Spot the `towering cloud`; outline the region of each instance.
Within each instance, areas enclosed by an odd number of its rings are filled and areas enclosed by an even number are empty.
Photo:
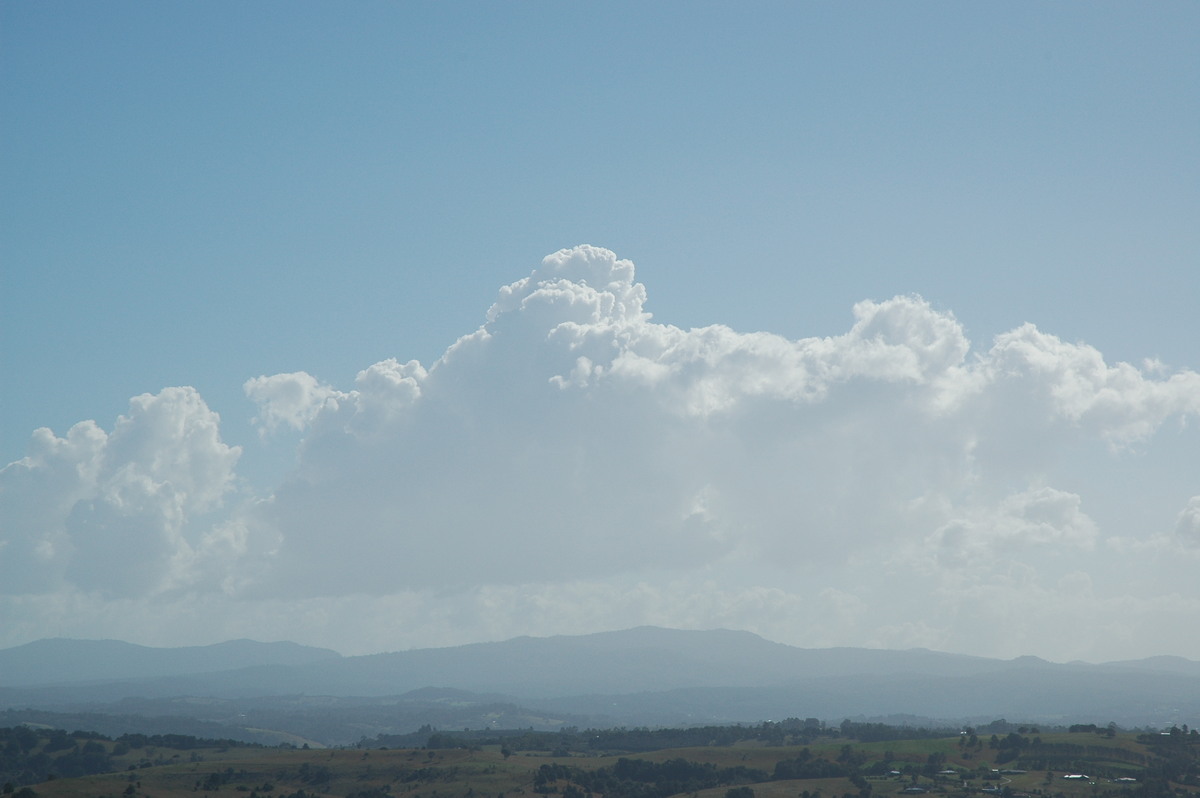
[[[238,448],[221,443],[217,418],[190,388],[135,398],[109,434],[87,421],[60,437],[39,429],[27,457],[0,471],[3,532],[0,559],[9,612],[50,612],[47,595],[92,595],[129,602],[164,625],[170,612],[205,606],[217,638],[266,628],[353,650],[632,625],[741,626],[799,644],[925,645],[984,653],[1100,656],[1109,638],[1154,649],[1158,630],[1142,620],[1164,609],[1200,622],[1200,588],[1182,582],[1167,593],[1145,573],[1184,574],[1198,559],[1195,471],[1170,467],[1175,442],[1196,442],[1185,422],[1200,414],[1200,373],[1108,364],[1097,350],[1023,325],[975,352],[955,317],[915,295],[858,303],[845,335],[797,340],[717,326],[687,330],[654,321],[632,263],[586,245],[550,255],[529,276],[502,288],[481,327],[457,340],[433,365],[388,360],[366,367],[351,386],[331,386],[304,372],[257,377],[244,383],[265,438],[284,428],[304,433],[295,467],[282,484],[257,496],[234,488]]]

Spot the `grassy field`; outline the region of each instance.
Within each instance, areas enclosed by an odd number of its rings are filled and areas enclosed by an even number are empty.
[[[117,772],[74,778],[59,778],[32,785],[38,798],[302,798],[384,798],[536,798],[536,779],[542,765],[564,765],[584,772],[613,767],[620,757],[580,754],[553,756],[546,752],[501,752],[499,745],[473,749],[312,749],[232,747],[185,750],[153,747],[123,751],[112,759]],[[915,795],[906,791],[918,786],[938,796],[1041,796],[1045,798],[1097,798],[1141,795],[1138,783],[1114,783],[1113,775],[1141,773],[1142,767],[1129,760],[1150,757],[1150,751],[1130,734],[1107,739],[1091,735],[1044,735],[1045,745],[1086,749],[1087,779],[1064,779],[1065,771],[999,772],[1010,766],[992,764],[997,751],[987,746],[966,747],[959,738],[901,740],[867,743],[825,738],[805,746],[769,746],[755,743],[663,750],[627,757],[660,764],[680,759],[724,769],[745,768],[763,772],[766,778],[742,786],[752,788],[755,798],[864,798],[868,796]],[[835,762],[855,756],[860,777],[771,780],[777,763],[803,756]],[[557,778],[540,791],[551,798],[579,798],[570,778]],[[686,792],[689,798],[724,798],[731,784]],[[937,768],[954,774],[926,775],[931,754],[941,758]],[[1198,795],[1200,789],[1172,783],[1173,795]]]

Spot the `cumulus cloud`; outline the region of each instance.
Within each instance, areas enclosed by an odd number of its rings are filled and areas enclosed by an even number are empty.
[[[1126,445],[1146,439],[1170,416],[1195,415],[1200,407],[1200,374],[1193,371],[1180,371],[1164,380],[1148,378],[1146,373],[1127,363],[1107,364],[1100,352],[1090,346],[1068,343],[1040,331],[1030,323],[998,337],[986,360],[986,372],[989,382],[1001,384],[1009,380],[1021,381],[1023,390],[1032,400],[1040,402],[1053,420],[1062,420],[1084,431],[1099,434],[1116,446]],[[1160,364],[1149,373],[1161,370]]]
[[[69,585],[108,596],[142,595],[165,589],[183,572],[193,552],[191,520],[217,508],[233,487],[235,466],[241,450],[221,442],[218,418],[192,388],[168,388],[155,395],[144,394],[130,400],[129,413],[118,418],[111,433],[106,433],[90,420],[76,425],[61,439],[45,428],[34,432],[28,456],[0,470],[0,495],[3,499],[5,537],[2,550],[0,588],[10,592],[45,592]]]
[[[335,401],[341,394],[305,372],[296,372],[266,376],[260,376],[246,381],[243,387],[246,394],[259,408],[259,414],[254,420],[265,433],[273,432],[282,426],[297,430],[304,430],[327,401]]]
[[[39,429],[27,456],[0,472],[5,590],[20,597],[62,589],[131,601],[185,590],[190,601],[292,618],[297,628],[394,636],[397,645],[659,623],[678,627],[721,624],[807,645],[932,645],[987,654],[996,645],[968,619],[985,617],[1029,645],[1052,638],[1034,614],[1015,626],[1001,610],[1010,594],[1049,600],[1087,594],[1131,622],[1161,590],[1144,574],[1161,567],[1184,568],[1149,556],[1132,569],[1114,545],[1169,533],[1170,522],[1134,527],[1094,485],[1121,474],[1133,505],[1162,471],[1142,468],[1167,421],[1200,414],[1200,374],[1110,363],[1086,344],[1067,342],[1027,324],[976,351],[951,313],[917,295],[854,305],[847,333],[796,340],[720,326],[686,330],[653,319],[633,264],[597,247],[577,247],[550,255],[528,276],[500,289],[481,326],[453,342],[431,366],[391,359],[363,368],[352,386],[336,388],[305,372],[250,378],[245,390],[263,433],[290,428],[304,433],[294,469],[282,483],[253,500],[232,501],[238,448],[221,443],[217,418],[189,388],[138,398],[109,434],[89,421],[60,437]],[[373,633],[348,619],[363,607],[389,608],[396,625]],[[1200,540],[1195,499],[1177,519],[1177,540]],[[1091,605],[1073,599],[1059,604],[1084,617]],[[1200,593],[1186,587],[1182,607],[1200,602]]]
[[[1179,515],[1176,527],[1177,534],[1190,545],[1200,546],[1200,496],[1193,496],[1189,501],[1187,506]]]
[[[1056,551],[1093,548],[1098,533],[1097,526],[1081,509],[1081,498],[1077,495],[1042,486],[1007,497],[995,507],[975,509],[969,517],[955,519],[938,529],[932,538],[939,549],[939,555],[949,563],[966,564],[973,560],[1003,556],[1018,548],[1024,550],[1032,546],[1053,546]]]

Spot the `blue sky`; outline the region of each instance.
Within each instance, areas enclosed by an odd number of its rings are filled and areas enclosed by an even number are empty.
[[[930,476],[912,495],[957,495],[936,519],[912,520],[911,541],[941,540],[961,526],[1017,535],[1002,521],[1041,501],[1084,514],[1031,538],[1109,552],[1079,572],[1102,583],[1133,550],[1191,535],[1191,497],[1200,496],[1193,375],[1200,366],[1200,102],[1200,11],[1194,3],[754,3],[353,3],[80,4],[7,2],[0,7],[0,204],[1,464],[30,458],[32,431],[47,426],[60,438],[87,418],[112,435],[134,397],[188,385],[219,420],[220,445],[242,448],[215,499],[195,500],[180,525],[155,531],[197,555],[214,528],[258,528],[238,509],[293,493],[300,474],[325,473],[317,405],[278,405],[282,380],[248,397],[248,379],[305,372],[312,402],[354,390],[357,374],[391,357],[430,370],[456,340],[480,328],[501,287],[529,276],[547,254],[586,243],[633,261],[654,322],[690,331],[711,325],[793,341],[848,335],[858,301],[920,296],[924,303],[886,308],[920,327],[923,313],[958,321],[969,365],[1026,322],[1064,345],[1036,344],[1059,354],[1091,346],[1110,369],[1123,362],[1173,397],[1146,400],[1151,419],[1107,421],[1058,451],[978,476],[996,494],[985,501]],[[486,575],[455,610],[460,632],[390,630],[375,639],[338,639],[333,627],[272,616],[303,567],[279,554],[276,581],[225,588],[218,617],[256,616],[260,628],[217,621],[196,634],[215,640],[281,628],[306,641],[366,650],[662,621],[666,625],[750,625],[751,611],[725,612],[719,600],[688,613],[662,610],[705,592],[718,563],[742,574],[726,606],[761,591],[788,606],[787,574],[760,579],[749,554],[730,543],[686,577],[619,571],[594,575],[606,585],[501,580],[514,608],[547,591],[580,611],[521,624],[484,616]],[[32,522],[19,513],[0,517],[11,545],[77,558],[47,577],[54,585],[7,599],[13,645],[43,630],[76,634],[63,608],[94,599],[163,604],[161,585],[125,596],[82,574],[70,507],[110,500],[96,487],[52,494],[70,517]],[[793,624],[782,608],[762,633],[799,644],[924,645],[979,653],[1108,656],[1102,635],[1055,647],[1049,627],[999,649],[938,618],[904,634],[899,620],[860,620],[846,636]],[[724,495],[730,508],[789,502],[763,486],[829,462],[785,457],[742,489],[710,472],[685,481],[701,517],[717,516],[702,497]],[[457,402],[480,427],[514,367],[539,361],[542,333],[458,380]],[[874,429],[885,417],[787,420],[788,397],[762,414],[785,430]],[[878,598],[854,590],[856,547],[838,554],[847,579],[824,596],[870,619]],[[659,598],[603,617],[585,607],[615,585],[640,584]],[[872,521],[835,507],[795,532],[822,540],[847,524],[884,525],[886,502]],[[1110,601],[1171,603],[1151,562]],[[376,601],[341,586],[305,607],[327,619]],[[435,454],[481,444],[456,432],[422,437],[430,473],[457,461]],[[168,616],[112,635],[176,644]],[[378,514],[345,512],[330,503],[351,534],[380,535]],[[720,534],[765,543],[751,528],[777,529],[779,519],[742,517]],[[206,578],[193,575],[174,601],[207,607]],[[1200,620],[1200,596],[1192,587],[1176,596],[1183,619]],[[366,454],[339,450],[343,468],[383,468]],[[630,431],[652,421],[610,395]],[[574,413],[538,397],[508,411]],[[633,432],[622,456],[636,460],[655,450]],[[1141,637],[1128,645],[1145,654],[1183,652]],[[844,479],[874,484],[861,460],[849,459]],[[119,541],[128,517],[90,522]],[[990,438],[982,426],[952,438],[962,448]],[[277,540],[308,539],[272,518]],[[760,432],[737,428],[747,453]],[[577,284],[583,265],[554,272]],[[404,606],[427,607],[419,585]],[[377,429],[378,441],[414,445]],[[1077,432],[1083,415],[1059,412]]]

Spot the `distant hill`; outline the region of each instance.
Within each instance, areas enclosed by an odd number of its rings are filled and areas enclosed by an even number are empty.
[[[897,651],[846,648],[805,649],[774,643],[751,633],[725,630],[689,631],[642,627],[618,632],[542,638],[522,637],[506,641],[325,660],[271,675],[268,682],[278,692],[327,693],[338,695],[391,695],[431,686],[510,695],[528,699],[595,693],[626,694],[694,687],[764,686],[789,684],[804,679],[849,675],[876,676],[908,673],[935,676],[989,673],[1014,667],[1010,662],[921,650]],[[262,679],[262,674],[247,672],[221,677],[231,687]]]
[[[341,659],[341,655],[331,650],[304,646],[289,642],[264,643],[248,640],[235,640],[207,646],[172,648],[154,648],[113,640],[82,640],[56,638],[37,641],[0,651],[0,687],[18,687],[113,680],[148,679],[189,674],[219,672],[266,665],[299,666],[334,659]]]
[[[771,642],[751,633],[725,630],[689,631],[644,627],[623,631],[578,636],[522,637],[506,641],[352,657],[292,643],[259,643],[241,640],[201,647],[153,648],[109,640],[48,639],[0,651],[0,687],[32,687],[133,680],[157,682],[156,691],[262,691],[266,694],[296,692],[341,695],[392,695],[430,686],[526,696],[570,695],[585,692],[629,693],[703,686],[760,686],[829,675],[915,673],[943,675],[990,671],[1007,666],[1001,661],[920,650],[802,649]]]
[[[1200,663],[1172,657],[1104,664],[1052,663],[1033,657],[999,660],[922,650],[806,649],[774,643],[749,633],[724,630],[686,631],[646,627],[599,634],[534,638],[353,657],[293,644],[238,641],[207,647],[156,649],[110,641],[49,640],[0,651],[0,707],[122,715],[187,717],[228,727],[240,724],[284,731],[299,729],[309,738],[345,742],[333,728],[404,734],[426,724],[451,723],[447,728],[504,722],[537,728],[750,723],[793,716],[834,720],[904,715],[950,721],[1010,720],[1158,726],[1200,722]]]

